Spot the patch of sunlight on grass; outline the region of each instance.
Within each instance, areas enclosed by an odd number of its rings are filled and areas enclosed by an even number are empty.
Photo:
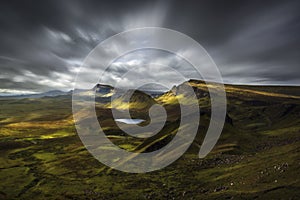
[[[40,122],[22,122],[9,124],[4,127],[21,128],[23,129],[28,128],[41,128],[54,129],[61,128],[66,125],[70,124],[70,122],[65,120],[62,120],[58,121],[52,121],[46,122],[48,121]]]
[[[114,95],[114,92],[112,92],[102,95],[99,96],[106,97],[110,97]]]
[[[60,138],[69,136],[73,135],[73,134],[63,131],[59,131],[52,134],[44,135],[40,136],[40,139],[47,139]]]
[[[149,105],[145,102],[146,103],[136,102],[127,103],[129,102],[123,102],[122,100],[118,99],[114,100],[113,102],[106,105],[107,108],[112,109],[112,108],[114,109],[123,110],[127,110],[131,108],[140,109],[147,107]]]
[[[124,139],[125,137],[124,136],[114,135],[108,135],[110,136],[105,136],[109,139]]]
[[[5,119],[0,121],[3,123],[11,123],[16,122],[20,120],[20,117],[8,117]]]
[[[10,136],[20,134],[23,132],[21,130],[17,130],[12,128],[0,128],[1,136]]]
[[[116,150],[116,147],[112,146],[101,146],[96,149],[107,150]]]
[[[122,145],[117,145],[120,147],[126,150],[131,151],[135,149],[135,146],[130,144],[120,144]]]
[[[173,94],[166,94],[168,95],[163,95],[158,98],[157,100],[164,103],[165,104],[178,104],[178,101],[184,98],[184,95],[182,94],[176,96]]]
[[[242,93],[240,92],[245,93],[251,93],[260,95],[276,97],[289,98],[291,98],[300,99],[300,97],[299,96],[283,94],[270,92],[260,91],[255,90],[247,89],[236,88],[231,86],[227,86],[226,88],[226,92],[233,92],[238,93],[236,92]]]
[[[45,161],[51,161],[56,159],[57,158],[55,154],[53,153],[46,152],[42,152],[40,153],[35,153],[34,155],[37,159]]]

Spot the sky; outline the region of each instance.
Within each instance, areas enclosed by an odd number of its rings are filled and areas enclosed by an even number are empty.
[[[229,0],[195,1],[114,1],[44,0],[34,0],[22,1],[9,0],[0,2],[0,94],[9,93],[28,93],[41,92],[55,89],[64,90],[73,89],[75,77],[85,57],[102,41],[120,32],[134,28],[149,27],[163,27],[181,32],[191,37],[204,47],[219,68],[225,83],[237,84],[274,85],[300,85],[300,1],[233,1]],[[184,74],[188,64],[175,56],[168,55],[164,52],[146,50],[123,56],[112,65],[112,73],[108,72],[101,80],[108,84],[114,81],[121,80],[123,85],[129,87],[134,85],[134,80],[122,80],[121,74],[132,67],[141,69],[141,61],[148,57],[152,60],[157,60],[178,70],[189,78],[189,73]],[[167,71],[160,71],[158,67],[159,78],[163,79],[171,85],[177,83],[173,76],[169,76]],[[153,70],[140,70],[144,77],[153,76]]]

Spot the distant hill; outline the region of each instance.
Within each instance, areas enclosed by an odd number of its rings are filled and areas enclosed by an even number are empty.
[[[0,96],[0,98],[5,99],[15,99],[32,98],[37,98],[48,97],[52,97],[64,95],[68,95],[71,94],[71,91],[67,92],[62,91],[58,90],[52,90],[47,92],[35,94],[26,94],[16,95]]]

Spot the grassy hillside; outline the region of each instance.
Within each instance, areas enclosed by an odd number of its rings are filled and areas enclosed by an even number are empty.
[[[198,159],[198,152],[207,128],[210,117],[210,104],[207,86],[202,82],[193,80],[188,83],[193,86],[198,98],[201,111],[201,119],[198,134],[193,144],[183,156],[171,165],[161,170],[144,174],[130,174],[110,169],[100,163],[89,154],[81,142],[74,127],[71,108],[71,96],[34,99],[0,99],[0,199],[255,199],[300,199],[300,104],[299,87],[226,86],[228,109],[225,126],[220,139],[212,152],[204,159]],[[170,141],[178,129],[180,114],[177,98],[182,98],[169,92],[153,100],[141,92],[137,92],[129,105],[118,99],[117,107],[112,107],[105,103],[99,103],[96,107],[99,122],[110,139],[122,148],[132,151],[144,152],[159,149]],[[116,125],[111,114],[111,109],[121,113],[125,103],[131,110],[133,117],[146,119],[145,124],[149,123],[148,109],[150,104],[159,103],[166,108],[168,116],[165,126],[157,135],[147,139],[136,139],[125,134]]]

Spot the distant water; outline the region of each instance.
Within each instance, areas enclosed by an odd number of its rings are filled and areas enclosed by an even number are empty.
[[[129,124],[138,124],[146,120],[140,119],[115,119],[115,121],[124,123]]]

